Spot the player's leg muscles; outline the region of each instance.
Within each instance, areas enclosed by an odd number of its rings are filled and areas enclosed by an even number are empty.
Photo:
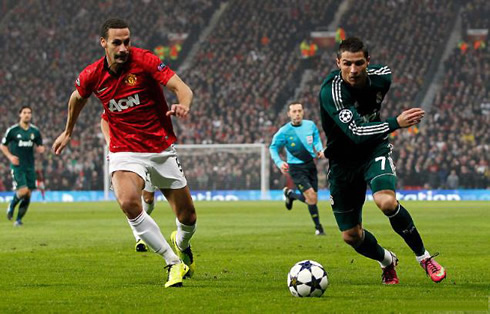
[[[172,250],[167,242],[164,238],[158,226],[152,218],[146,212],[142,210],[141,199],[141,192],[144,186],[144,180],[137,174],[130,171],[114,171],[112,178],[113,186],[116,197],[121,208],[128,218],[128,221],[135,234],[144,241],[147,245],[164,258],[167,264],[174,264],[179,263],[179,259]]]
[[[14,194],[14,196],[9,206],[9,211],[12,216],[13,214],[13,212],[17,204],[23,200],[25,196],[29,193],[29,188],[28,190],[27,186],[23,186],[16,190],[16,191]]]
[[[154,199],[155,193],[156,192],[152,191],[143,190],[142,199],[142,205],[144,210],[150,215],[151,215],[155,205]]]
[[[154,192],[150,192],[145,190],[143,190],[143,201],[148,204],[153,203],[154,201]]]
[[[318,201],[317,194],[317,193],[311,186],[310,188],[304,191],[303,194],[305,197],[305,202],[309,205],[316,205]]]
[[[403,206],[397,202],[394,191],[383,190],[374,193],[373,197],[375,201],[389,219],[393,230],[402,237],[407,244],[417,256],[422,256],[425,252],[425,248],[421,237],[416,228],[412,218],[408,211]],[[389,204],[391,205],[386,205],[382,208],[381,204]],[[389,198],[389,202],[385,200]],[[395,205],[393,207],[393,201]]]
[[[31,198],[31,192],[28,188],[27,191],[21,199],[19,206],[17,217],[17,221],[21,221],[22,219],[25,215],[29,206]]]
[[[386,250],[379,245],[376,238],[368,231],[362,228],[362,224],[360,224],[350,229],[346,230],[342,232],[343,241],[352,246],[359,254],[382,263],[385,258],[385,252]],[[388,262],[387,264],[391,263],[391,258]]]
[[[320,227],[320,222],[317,204],[317,195],[316,191],[312,188],[309,188],[302,193],[305,197],[309,212],[312,219],[316,227]]]
[[[376,204],[390,220],[390,223],[395,232],[399,234],[416,255],[420,256],[424,254],[425,250],[422,239],[415,226],[411,216],[405,208],[398,203],[395,192],[396,182],[395,166],[389,154],[385,154],[375,158],[370,164],[366,174],[371,186],[373,193],[373,198]]]
[[[112,176],[112,182],[116,198],[120,206],[120,207],[129,219],[133,219],[137,217],[141,213],[142,209],[141,200],[141,192],[144,186],[144,180],[137,174],[133,172],[129,171],[115,171]]]
[[[178,247],[181,251],[189,247],[189,242],[195,232],[197,217],[195,208],[190,193],[188,186],[178,189],[163,189],[161,190],[176,215],[176,219],[177,231],[175,240]]]
[[[161,190],[164,195],[169,203],[179,221],[187,225],[191,225],[195,224],[197,217],[193,201],[188,186],[178,189],[163,189]]]

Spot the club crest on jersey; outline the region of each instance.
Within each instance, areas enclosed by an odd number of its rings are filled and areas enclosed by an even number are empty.
[[[157,68],[159,72],[160,70],[160,72],[164,70],[163,69],[167,66],[162,62]]]
[[[77,86],[81,86],[80,81],[80,79],[79,76],[76,80],[76,84]]]
[[[136,75],[135,75],[131,73],[127,75],[124,82],[128,85],[130,86],[134,86],[136,84],[137,80],[137,79]]]
[[[31,140],[34,140],[35,136],[32,132],[30,136]]]
[[[349,123],[351,121],[353,117],[353,112],[348,109],[344,109],[339,112],[339,120],[343,123]]]

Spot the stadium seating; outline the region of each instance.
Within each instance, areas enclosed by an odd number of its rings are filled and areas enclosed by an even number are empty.
[[[432,189],[451,188],[447,183],[449,174],[454,170],[454,175],[466,178],[459,181],[458,188],[487,188],[489,175],[488,164],[488,109],[483,109],[488,107],[488,70],[476,68],[488,59],[488,50],[472,51],[462,56],[457,49],[445,62],[446,68],[445,80],[443,87],[431,108],[426,120],[420,127],[395,132],[391,137],[395,145],[394,158],[396,162],[399,181],[399,188],[412,189],[428,188]],[[366,1],[351,7],[342,18],[341,26],[346,29],[347,35],[368,38],[372,64],[380,63],[390,65],[393,73],[393,82],[382,113],[386,117],[396,115],[404,108],[421,105],[416,103],[419,91],[424,90],[434,74],[433,59],[441,55],[441,49],[449,33],[445,32],[455,18],[456,7],[440,7],[440,1],[428,1],[429,7],[422,7],[415,1]],[[319,116],[317,96],[321,82],[334,67],[333,59],[335,56],[333,51],[325,51],[322,58],[318,60],[314,73],[300,94],[299,101],[307,105],[308,116]],[[466,20],[475,27],[486,25],[481,21],[489,22],[483,6],[488,10],[488,3],[483,1],[469,1],[463,11],[463,16],[472,16]],[[378,9],[368,16],[363,14],[369,7],[375,5]],[[466,117],[462,119],[461,115],[453,113],[455,108],[466,112]],[[378,28],[389,29],[388,33],[371,31]],[[452,100],[451,108],[443,108],[448,99]],[[325,168],[324,164],[320,163],[318,168]],[[320,180],[324,187],[327,182]],[[441,14],[430,14],[437,11]],[[417,23],[410,24],[415,19]]]
[[[0,32],[0,100],[0,132],[17,121],[17,108],[27,103],[34,108],[34,123],[40,127],[48,147],[65,126],[66,104],[75,79],[82,68],[102,55],[98,40],[98,26],[107,16],[119,16],[127,19],[131,25],[134,45],[150,49],[165,41],[168,33],[190,32],[186,45],[199,44],[199,48],[186,70],[178,74],[191,86],[196,96],[190,119],[174,122],[180,143],[191,144],[228,143],[268,143],[279,127],[286,122],[285,105],[298,86],[305,69],[299,57],[299,43],[316,27],[329,25],[339,5],[338,1],[311,0],[296,2],[284,0],[262,1],[230,1],[208,0],[159,2],[144,0],[137,3],[133,1],[103,2],[92,0],[77,2],[56,0],[47,3],[23,0],[17,3],[8,1],[8,15],[3,17]],[[427,188],[488,188],[488,127],[490,107],[489,88],[488,49],[473,50],[472,46],[464,55],[456,48],[447,61],[443,89],[436,97],[425,122],[418,128],[393,133],[400,187],[412,189]],[[415,106],[431,81],[457,12],[457,3],[438,0],[422,1],[395,1],[372,0],[357,2],[344,13],[340,21],[348,36],[357,36],[366,40],[369,45],[373,64],[388,64],[393,72],[393,83],[382,113],[385,117],[397,114],[404,108]],[[38,159],[50,190],[90,190],[103,188],[102,172],[104,140],[99,130],[99,118],[102,108],[94,96],[81,114],[71,146],[60,156],[46,154]],[[222,161],[208,159],[198,168],[192,168],[193,159],[182,160],[192,189],[213,188],[247,189],[256,187],[258,178],[251,175],[257,164],[238,155]],[[319,123],[317,94],[322,81],[334,67],[335,51],[327,50],[313,60],[313,73],[296,99],[305,105],[306,117]],[[488,28],[488,0],[465,1],[462,12],[463,28]],[[228,6],[205,42],[197,42],[198,35],[223,1]],[[0,165],[0,190],[10,190],[11,182],[7,161],[3,156]],[[276,167],[271,165],[271,188],[278,189],[284,187],[285,179]],[[327,160],[318,163],[320,188],[326,187]],[[176,71],[180,62],[169,61]],[[233,179],[248,174],[248,178],[241,181]]]
[[[1,46],[0,55],[1,59],[0,76],[2,106],[0,106],[0,125],[2,132],[18,120],[17,109],[26,104],[33,106],[33,123],[41,129],[45,144],[50,145],[63,129],[66,117],[67,102],[77,76],[84,67],[102,56],[103,52],[99,44],[99,26],[107,17],[116,16],[126,19],[129,23],[133,32],[132,41],[135,46],[151,49],[162,40],[166,40],[167,33],[199,32],[221,1],[215,0],[175,1],[158,2],[145,0],[137,2],[128,0],[119,2],[89,0],[80,2],[59,0],[47,2],[19,0],[3,20],[3,25],[0,30]],[[102,108],[97,99],[93,98],[85,107],[77,123],[75,135],[69,148],[59,157],[48,153],[41,157],[48,189],[58,190],[103,189],[102,171],[104,156],[103,150],[104,142],[99,125]],[[0,169],[1,179],[5,189],[11,189],[10,170],[3,165]],[[7,164],[7,159],[2,157],[2,164]],[[195,41],[198,36],[188,36]]]

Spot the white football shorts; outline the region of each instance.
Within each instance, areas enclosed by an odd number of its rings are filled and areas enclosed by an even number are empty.
[[[159,153],[115,152],[117,153],[109,153],[109,170],[111,174],[116,171],[130,171],[139,175],[145,182],[145,190],[150,192],[156,188],[165,189],[181,189],[187,185],[187,181],[184,174],[174,146],[172,144],[169,148]]]

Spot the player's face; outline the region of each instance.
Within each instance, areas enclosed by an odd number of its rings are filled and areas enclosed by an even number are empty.
[[[294,104],[289,106],[288,117],[290,118],[293,125],[297,125],[301,124],[304,115],[303,106],[300,104]]]
[[[366,60],[363,51],[355,52],[343,51],[339,60],[337,57],[337,65],[341,71],[341,74],[344,81],[354,87],[359,87],[363,86],[366,82],[367,74],[367,67],[369,63],[369,56]]]
[[[128,28],[122,29],[108,29],[108,38],[106,39],[102,37],[101,40],[101,46],[105,49],[107,58],[110,65],[115,64],[121,64],[125,63],[128,59],[130,51],[130,32]]]
[[[32,117],[32,113],[31,109],[25,108],[19,113],[20,121],[23,123],[30,123]]]

